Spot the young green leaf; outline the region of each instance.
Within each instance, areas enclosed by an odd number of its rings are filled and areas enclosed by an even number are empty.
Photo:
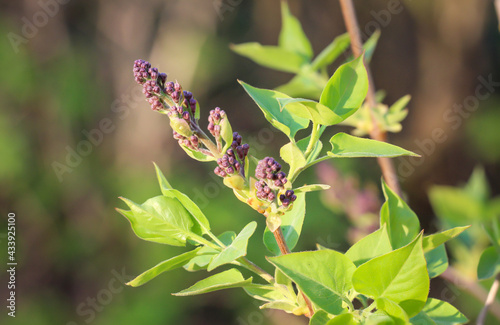
[[[350,38],[347,32],[338,36],[326,47],[321,51],[313,61],[311,65],[313,70],[318,70],[324,68],[332,63],[336,59],[349,47],[350,43]]]
[[[248,295],[255,299],[269,302],[272,301],[285,301],[286,299],[282,292],[274,286],[270,285],[261,285],[253,284],[255,285],[250,285],[243,288]]]
[[[162,194],[165,194],[165,190],[166,191],[173,189],[173,188],[167,180],[163,174],[160,169],[156,164],[157,163],[152,163],[154,164],[157,177],[160,187]]]
[[[260,108],[264,114],[266,119],[275,127],[287,135],[292,141],[297,131],[303,129],[307,128],[309,124],[309,120],[295,115],[290,112],[288,107],[282,110],[276,98],[290,98],[287,95],[271,90],[255,88],[241,81],[239,81],[245,90]]]
[[[358,321],[355,320],[353,314],[349,313],[345,313],[347,314],[343,314],[336,316],[332,319],[327,322],[326,325],[355,325],[359,324]]]
[[[351,247],[345,254],[357,267],[370,260],[374,258],[392,251],[392,249],[387,230],[386,226],[382,224],[382,227],[376,231],[368,235],[360,240]]]
[[[361,138],[349,135],[340,131],[329,140],[332,146],[332,150],[327,153],[330,157],[346,158],[369,157],[395,157],[407,155],[410,156],[418,156],[417,154],[388,143],[370,139]]]
[[[441,219],[449,224],[458,225],[464,225],[473,223],[473,222],[482,220],[483,216],[483,203],[475,199],[463,190],[464,189],[445,186],[433,186],[429,192],[429,196],[433,209],[439,217]]]
[[[391,317],[396,325],[404,325],[409,324],[409,318],[404,309],[395,302],[387,298],[380,297],[375,300],[377,310],[383,310],[387,315]]]
[[[409,317],[415,316],[424,306],[428,296],[430,282],[422,247],[422,235],[419,235],[415,240],[408,245],[386,254],[375,258],[359,266],[354,273],[352,279],[354,288],[358,292],[374,299],[381,298],[387,298],[395,302],[403,308]]]
[[[316,124],[319,124],[329,126],[337,124],[343,121],[345,119],[335,113],[329,108],[315,101],[301,98],[278,98],[277,101],[279,102],[281,109],[288,107],[290,112],[298,116],[309,119]],[[303,105],[289,105],[293,103],[299,103]]]
[[[368,79],[366,70],[363,61],[363,56],[361,56],[350,62],[344,64],[337,69],[324,88],[320,98],[320,103],[330,108],[335,113],[345,119],[346,118],[354,113],[362,104],[366,96],[368,89]]]
[[[163,196],[158,196],[148,200],[141,205],[139,205],[125,198],[120,198],[130,207],[130,211],[116,209],[129,220],[134,231],[137,236],[142,239],[174,246],[185,246],[186,240],[192,235],[202,235],[201,231],[196,233],[195,223],[191,215],[177,199]]]
[[[466,226],[462,227],[457,227],[450,229],[446,230],[442,232],[423,237],[423,246],[424,252],[428,252],[432,250],[451,239],[457,236],[471,226]]]
[[[421,312],[416,316],[411,318],[410,322],[415,325],[424,324],[448,325],[465,324],[469,320],[454,307],[447,302],[432,298],[429,298]]]
[[[495,246],[491,246],[484,250],[481,255],[477,270],[477,275],[479,280],[484,280],[495,276],[500,273],[500,253]]]
[[[257,224],[254,220],[247,225],[243,229],[234,240],[231,244],[222,250],[222,252],[214,256],[212,260],[208,266],[207,271],[211,271],[217,267],[232,262],[238,258],[247,254],[247,249],[248,241],[255,231]]]
[[[293,313],[294,311],[297,307],[298,306],[288,301],[271,301],[260,306],[259,308],[262,309],[273,309],[282,310],[288,313]]]
[[[292,210],[286,212],[281,218],[282,222],[281,227],[285,241],[289,249],[292,250],[298,242],[304,220],[305,212],[305,193],[298,193],[296,201],[294,202],[294,206]],[[263,237],[264,244],[268,249],[271,252],[275,255],[280,255],[281,253],[273,233],[266,227]]]
[[[416,215],[402,199],[394,192],[390,189],[384,181],[382,181],[383,190],[386,201],[381,208],[380,217],[380,225],[386,225],[393,250],[406,245],[412,241],[418,235],[420,228],[419,218]]]
[[[164,261],[160,263],[148,270],[144,272],[131,281],[125,284],[133,287],[137,287],[142,285],[148,282],[152,279],[164,272],[177,268],[181,267],[188,261],[195,257],[199,251],[203,247],[199,247],[193,250],[174,257]]]
[[[290,167],[289,171],[289,175],[295,174],[296,171],[306,165],[306,159],[303,153],[298,147],[296,143],[290,142],[281,147],[280,152],[280,156]]]
[[[251,284],[253,278],[251,277],[245,280],[242,275],[241,272],[236,269],[231,269],[214,275],[199,281],[190,287],[177,293],[173,293],[173,295],[178,296],[188,296],[202,294],[224,289],[240,287],[244,287]]]
[[[221,252],[220,251],[204,245],[198,253],[197,256],[193,257],[190,261],[183,266],[186,271],[192,272],[202,270],[206,270],[209,264],[215,255]],[[219,240],[226,246],[230,245],[236,237],[236,233],[232,231],[228,231],[218,236]]]
[[[364,60],[367,65],[369,64],[374,53],[379,39],[381,34],[380,30],[376,30],[363,45],[364,55]],[[350,61],[353,60],[353,56],[351,54],[346,61]]]
[[[443,244],[431,250],[426,252],[424,251],[427,264],[427,268],[429,276],[431,279],[436,277],[443,273],[448,267],[448,259],[446,250]]]
[[[178,200],[191,215],[196,222],[195,226],[194,228],[196,232],[201,231],[202,234],[208,234],[210,231],[210,225],[208,220],[199,207],[186,195],[174,189],[164,191],[163,195],[170,198],[174,198]]]
[[[310,43],[302,28],[302,27],[298,19],[291,14],[288,5],[286,1],[282,1],[281,5],[282,21],[282,26],[280,34],[278,43],[280,47],[291,52],[293,52],[305,57],[305,58],[309,59],[313,56],[313,51]]]
[[[196,151],[187,147],[183,145],[179,146],[185,151],[188,156],[195,160],[203,162],[213,161],[217,160],[212,156],[210,156],[198,151]]]
[[[224,147],[222,151],[226,152],[228,148],[229,148],[233,141],[233,133],[231,125],[228,120],[227,116],[223,117],[220,122],[221,131],[220,131],[222,139],[223,139],[225,143]]]
[[[311,318],[309,324],[310,325],[324,325],[328,323],[328,321],[332,318],[326,312],[322,310],[317,310]]]
[[[245,43],[237,45],[231,45],[231,49],[235,52],[254,61],[254,62],[265,67],[281,71],[293,73],[298,73],[303,65],[307,63],[308,59],[302,55],[293,52],[276,46],[264,46],[255,42]]]
[[[305,185],[301,187],[294,189],[294,193],[296,194],[299,193],[303,193],[316,191],[327,190],[330,188],[330,185],[320,184],[313,184],[311,185]]]
[[[341,253],[331,250],[321,250],[296,253],[268,258],[269,261],[279,269],[300,287],[301,291],[305,293],[309,299],[319,307],[332,314],[337,315],[343,311],[342,302],[348,300],[347,294],[352,287],[352,275],[356,268],[354,264],[346,257]]]
[[[321,77],[316,73],[312,73],[304,72],[305,68],[304,66],[301,71],[296,75],[288,82],[275,88],[276,91],[286,94],[293,97],[318,98],[320,97],[323,87],[327,80],[323,81]]]

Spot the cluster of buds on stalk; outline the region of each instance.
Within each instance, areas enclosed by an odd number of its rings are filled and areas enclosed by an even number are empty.
[[[284,191],[287,181],[286,174],[281,170],[282,166],[272,157],[266,157],[259,162],[255,171],[255,175],[258,180],[255,184],[256,196],[263,201],[274,202],[280,192]],[[282,206],[286,209],[289,207],[292,202],[296,200],[296,197],[293,190],[287,190],[284,194],[280,194],[279,197]]]
[[[245,177],[244,172],[245,161],[250,147],[247,143],[242,145],[242,138],[237,132],[233,132],[233,141],[231,144],[231,146],[222,157],[217,160],[217,166],[214,171],[215,174],[221,177],[226,177],[231,176],[235,174],[239,174],[243,177]]]

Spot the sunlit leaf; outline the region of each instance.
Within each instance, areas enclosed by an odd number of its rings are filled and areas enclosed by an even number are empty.
[[[241,272],[235,269],[231,269],[214,275],[199,281],[190,287],[177,293],[172,294],[178,296],[188,296],[202,294],[211,292],[230,288],[243,287],[251,284],[252,280],[251,277],[245,280],[242,275]]]

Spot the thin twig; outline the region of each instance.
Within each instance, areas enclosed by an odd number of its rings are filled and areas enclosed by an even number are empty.
[[[476,282],[472,281],[461,274],[454,268],[451,265],[447,270],[440,275],[441,278],[469,293],[480,301],[486,301],[488,295],[485,289]],[[491,305],[489,310],[491,314],[495,316],[500,321],[500,303],[497,301],[493,301]]]
[[[280,227],[278,227],[273,233],[274,236],[279,247],[281,254],[286,255],[286,254],[290,254],[291,252],[287,245]],[[302,291],[301,294],[308,308],[309,314],[305,315],[310,318],[313,316],[314,312],[311,301],[309,299]]]
[[[495,279],[491,287],[486,300],[484,306],[479,315],[477,319],[477,325],[484,325],[488,311],[491,305],[495,302],[495,298],[497,294],[500,284],[500,273]]]
[[[357,20],[352,0],[339,0],[346,27],[351,39],[351,48],[355,57],[359,57],[363,52],[363,48]],[[371,72],[369,66],[365,63],[369,83],[366,101],[369,106],[373,126],[369,136],[375,140],[386,142],[387,138],[385,131],[381,130],[380,129],[372,110],[377,105],[375,97],[375,88]],[[379,157],[377,159],[384,178],[389,187],[401,197],[402,193],[394,166],[392,162],[389,158]]]

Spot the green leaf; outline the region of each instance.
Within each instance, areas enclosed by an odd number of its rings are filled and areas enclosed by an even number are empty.
[[[454,307],[447,302],[432,298],[429,298],[421,312],[416,316],[410,319],[411,323],[415,325],[427,324],[446,325],[464,324],[468,322],[468,319]]]
[[[349,47],[350,43],[350,38],[347,32],[338,36],[326,47],[322,50],[314,60],[311,65],[312,69],[316,70],[321,69],[331,64],[336,59]]]
[[[188,296],[202,294],[224,289],[240,287],[244,287],[251,284],[252,280],[251,277],[245,280],[240,272],[236,269],[231,269],[226,271],[219,273],[204,279],[197,282],[189,288],[173,294],[173,295],[178,296]]]
[[[206,234],[210,233],[210,225],[208,220],[199,207],[186,195],[175,189],[169,190],[162,190],[164,196],[177,199],[182,205],[191,215],[196,222],[196,224],[194,228],[197,233],[199,228],[202,234]]]
[[[202,270],[206,270],[209,264],[215,255],[221,252],[220,251],[207,246],[204,246],[198,253],[198,254],[187,263],[183,266],[186,271],[192,272]],[[226,246],[230,245],[236,237],[236,233],[232,231],[228,231],[218,236],[219,240]]]
[[[187,147],[183,145],[180,145],[181,148],[185,151],[188,156],[195,160],[203,162],[213,161],[217,160],[212,156],[209,156],[205,154],[198,151],[196,151]]]
[[[347,314],[343,314],[336,316],[332,319],[325,324],[327,325],[355,325],[360,324],[354,319],[353,314],[349,313],[345,313]]]
[[[309,324],[310,325],[323,325],[327,324],[330,319],[331,319],[329,315],[325,311],[321,310],[317,310],[311,318]]]
[[[280,47],[291,52],[293,52],[305,57],[305,58],[309,59],[313,56],[313,51],[310,43],[302,28],[302,27],[298,19],[291,14],[288,5],[286,1],[282,1],[281,5],[282,21],[282,26],[280,34],[278,43]]]
[[[225,264],[230,263],[242,256],[245,256],[247,253],[247,249],[248,241],[255,231],[257,224],[255,221],[253,221],[247,224],[230,245],[225,248],[220,254],[214,256],[212,260],[208,266],[207,271],[211,271],[217,267]]]
[[[382,227],[376,231],[368,235],[360,240],[351,247],[345,254],[357,267],[370,260],[374,258],[392,251],[392,249],[387,230],[386,226],[382,224]]]
[[[428,252],[432,250],[451,239],[457,236],[471,226],[465,226],[463,227],[457,227],[450,229],[446,230],[442,232],[423,237],[423,246],[424,252]]]
[[[329,140],[332,146],[332,150],[327,153],[330,157],[346,158],[369,157],[395,157],[407,155],[410,156],[418,156],[417,154],[388,143],[370,139],[361,138],[349,135],[340,131]]]
[[[484,169],[480,166],[476,166],[473,171],[472,175],[470,177],[464,189],[469,195],[478,201],[485,202],[487,201],[490,195],[490,190]]]
[[[223,152],[226,152],[227,150],[231,145],[233,141],[233,133],[231,125],[228,120],[227,116],[223,118],[222,118],[220,123],[221,131],[221,136],[225,143],[223,150]]]
[[[167,180],[163,174],[158,166],[153,161],[153,165],[154,164],[157,177],[160,187],[162,194],[166,193],[164,192],[172,189],[174,189],[173,188]]]
[[[395,321],[383,311],[376,311],[368,316],[363,325],[395,325]]]
[[[365,60],[366,64],[369,64],[374,53],[379,39],[381,34],[380,30],[376,30],[363,45]]]
[[[425,258],[427,263],[427,267],[428,273],[430,278],[434,278],[438,276],[444,272],[448,267],[448,259],[446,250],[443,244],[425,253]]]
[[[393,250],[408,244],[418,235],[420,228],[419,218],[416,215],[402,199],[388,187],[386,183],[382,181],[383,190],[386,202],[382,206],[380,214],[380,225],[386,225]]]
[[[288,175],[295,174],[296,171],[306,165],[306,159],[303,153],[298,147],[296,143],[292,142],[284,145],[280,150],[280,156],[290,167]]]
[[[192,235],[201,235],[201,231],[196,232],[195,221],[191,215],[176,198],[172,198],[163,196],[158,196],[148,200],[141,205],[139,205],[125,198],[120,198],[130,207],[129,211],[118,209],[116,210],[128,219],[131,224],[133,230],[138,237],[145,240],[176,246],[185,246],[186,240]]]
[[[271,285],[250,285],[243,288],[247,294],[248,294],[253,298],[259,300],[271,302],[269,301],[281,301],[286,300],[282,292],[281,292],[275,287]]]
[[[289,108],[290,112],[297,116],[309,119],[316,124],[326,125],[328,126],[337,124],[343,121],[345,119],[338,115],[333,112],[330,108],[319,103],[311,100],[300,98],[277,98],[281,108],[282,109],[293,103],[299,103],[303,105],[291,105]]]
[[[309,120],[296,116],[289,111],[290,107],[284,108],[282,111],[276,98],[290,98],[287,95],[271,90],[255,88],[241,81],[239,81],[245,90],[263,112],[267,120],[275,127],[286,134],[292,141],[297,131],[303,129],[307,128],[309,124]],[[301,104],[292,104],[296,106]]]
[[[359,266],[355,272],[352,279],[354,288],[358,292],[374,299],[382,298],[387,298],[395,302],[401,306],[410,317],[415,316],[424,306],[428,296],[430,282],[426,267],[426,263],[423,252],[422,245],[422,237],[420,234],[415,240],[408,245],[386,254],[375,258]]]
[[[323,90],[319,102],[333,110],[333,112],[345,119],[346,118],[354,113],[362,104],[366,96],[368,89],[368,77],[363,62],[363,56],[361,56],[350,62],[346,63],[339,67],[330,79]]]
[[[478,266],[477,271],[477,275],[479,280],[484,280],[495,276],[500,273],[500,252],[493,246],[492,246],[485,249],[481,255]]]
[[[319,251],[313,251],[296,253],[268,258],[269,261],[279,269],[300,287],[301,291],[305,293],[313,303],[327,312],[336,315],[340,314],[344,309],[342,306],[342,301],[349,301],[347,295],[349,290],[352,289],[352,275],[356,268],[352,262],[341,253],[331,250],[321,250]]]
[[[190,260],[197,255],[198,251],[203,247],[199,247],[193,250],[174,257],[164,261],[160,263],[148,270],[144,272],[131,281],[126,284],[133,287],[140,286],[148,282],[152,279],[164,272],[177,268],[182,267],[186,262]]]
[[[367,65],[371,62],[371,59],[374,53],[379,39],[381,34],[380,30],[376,30],[363,45],[364,55],[364,60]],[[346,61],[350,61],[354,59],[353,55],[350,55]],[[377,101],[380,102],[382,101]]]
[[[409,324],[409,318],[404,309],[395,302],[389,299],[381,297],[375,300],[376,308],[385,312],[389,316],[393,319],[394,323],[398,325],[404,325]]]
[[[463,189],[445,186],[433,186],[429,192],[429,196],[432,206],[438,217],[449,224],[458,225],[465,225],[477,221],[481,221],[483,217],[483,204],[464,191]]]
[[[330,185],[320,184],[312,184],[310,185],[305,185],[301,187],[294,189],[294,194],[303,193],[317,191],[326,190],[330,189],[331,186]]]
[[[326,82],[322,82],[313,76],[310,76],[310,74],[306,74],[302,71],[295,76],[288,82],[275,88],[275,90],[293,97],[319,98],[321,94],[323,87]]]
[[[307,58],[301,55],[285,49],[275,46],[264,46],[255,42],[236,45],[231,45],[231,49],[235,52],[254,61],[254,62],[265,67],[281,71],[293,73],[298,73],[303,65],[308,62]]]
[[[389,107],[389,113],[394,114],[398,113],[404,110],[409,102],[411,98],[411,96],[410,95],[406,95],[402,97]]]
[[[281,227],[285,241],[289,249],[293,250],[297,243],[301,232],[305,214],[305,193],[298,193],[296,201],[293,204],[293,208],[285,213],[281,218],[282,222]],[[275,255],[280,255],[280,249],[272,232],[266,227],[263,237],[264,244],[268,249],[271,252]]]
[[[293,313],[293,312],[297,307],[296,305],[291,303],[288,301],[271,301],[260,306],[259,308],[262,309],[275,309],[282,310],[288,313]]]

